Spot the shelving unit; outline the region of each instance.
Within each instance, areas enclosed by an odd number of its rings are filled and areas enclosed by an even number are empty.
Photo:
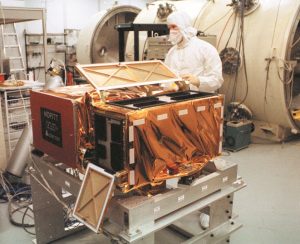
[[[9,158],[15,147],[20,137],[25,126],[29,123],[31,123],[30,98],[30,91],[33,89],[37,89],[44,84],[37,82],[29,82],[23,86],[19,87],[14,86],[10,87],[0,87],[1,106],[4,130],[4,134],[6,151],[6,158]]]
[[[27,70],[32,70],[34,73],[35,79],[44,82],[46,81],[42,79],[41,73],[45,73],[47,70],[52,58],[59,59],[65,63],[66,59],[66,54],[65,33],[47,33],[47,41],[46,45],[47,49],[47,57],[45,65],[44,52],[45,47],[44,45],[43,34],[25,33],[25,44],[26,60],[26,64]]]
[[[43,32],[42,37],[44,41],[45,45],[47,38],[45,30],[46,30],[46,14],[45,9],[41,8],[32,8],[16,7],[12,7],[2,6],[1,8],[0,25],[7,24],[11,24],[21,22],[32,21],[37,20],[41,20],[41,23]],[[11,128],[6,128],[7,122],[6,116],[7,114],[3,106],[5,107],[5,97],[3,89],[1,92],[1,97],[0,102],[1,100],[0,113],[2,118],[0,121],[0,171],[5,169],[7,163],[8,157],[6,157],[5,151],[11,151],[6,146],[7,132]],[[47,47],[48,46],[44,45],[44,63],[47,59]],[[44,80],[45,78],[45,74],[43,74]],[[2,100],[2,96],[4,96],[4,100]]]

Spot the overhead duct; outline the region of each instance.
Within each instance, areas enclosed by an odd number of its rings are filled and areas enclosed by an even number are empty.
[[[77,56],[78,62],[82,64],[115,62],[118,61],[118,32],[114,28],[116,24],[123,23],[128,23],[133,22],[136,16],[140,11],[140,9],[136,7],[127,5],[117,6],[100,12],[93,16],[90,20],[86,27],[83,28],[80,32],[78,41],[77,46]]]

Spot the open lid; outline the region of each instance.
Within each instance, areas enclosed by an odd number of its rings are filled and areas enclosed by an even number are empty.
[[[87,80],[96,90],[100,91],[114,89],[137,86],[164,83],[168,83],[182,80],[173,72],[162,62],[158,60],[154,60],[152,61],[146,61],[126,62],[116,63],[96,64],[92,64],[84,65],[76,64],[76,68]]]
[[[88,227],[95,232],[98,232],[101,224],[103,220],[103,218],[108,202],[112,195],[113,186],[114,180],[114,176],[105,172],[103,169],[93,164],[89,164],[87,168],[85,176],[80,189],[78,197],[77,197],[73,213],[73,216]]]

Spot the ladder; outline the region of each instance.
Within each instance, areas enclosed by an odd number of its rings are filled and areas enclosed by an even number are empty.
[[[22,52],[18,36],[16,32],[15,24],[6,24],[1,26],[2,45],[3,51],[3,58],[9,60],[9,66],[11,78],[20,79],[26,79],[26,72],[24,62],[22,55]],[[3,71],[7,72],[3,66]]]

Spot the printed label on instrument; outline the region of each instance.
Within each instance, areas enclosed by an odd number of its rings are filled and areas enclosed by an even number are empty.
[[[222,140],[219,144],[219,153],[222,153]]]
[[[188,114],[188,110],[186,109],[182,109],[184,110],[179,110],[178,112],[179,116],[187,115]]]
[[[131,148],[129,151],[129,162],[130,164],[134,164],[135,163],[134,152],[134,148]]]
[[[131,170],[129,174],[129,184],[131,185],[135,185],[135,174],[134,170]]]
[[[41,108],[40,113],[41,111],[41,121],[42,135],[43,139],[57,146],[61,147],[63,146],[62,135],[62,131],[61,114],[51,110],[45,108]]]
[[[145,124],[145,119],[140,119],[138,120],[134,120],[133,123],[134,126],[137,126]]]
[[[133,142],[134,140],[134,127],[133,126],[129,126],[129,142]]]
[[[220,137],[224,136],[223,135],[223,124],[220,124]]]
[[[166,114],[162,114],[157,116],[157,120],[164,120],[168,118],[168,114],[164,113]]]
[[[222,180],[224,184],[226,182],[228,181],[228,176],[224,177],[223,178]]]
[[[225,118],[224,117],[224,106],[222,106],[221,111],[221,119]]]
[[[220,103],[216,103],[215,105],[214,103],[214,107],[215,109],[223,107],[222,106],[222,104]]]
[[[206,110],[206,107],[204,106],[198,106],[197,108],[197,112],[201,112]]]

